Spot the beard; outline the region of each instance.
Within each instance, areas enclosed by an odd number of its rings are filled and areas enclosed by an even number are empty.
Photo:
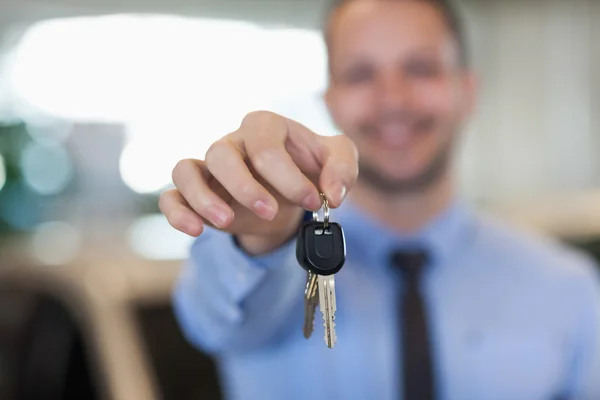
[[[358,180],[364,183],[378,191],[388,195],[407,194],[419,193],[424,191],[441,180],[444,176],[450,163],[452,152],[452,145],[449,143],[441,147],[434,157],[424,169],[417,174],[411,177],[403,179],[395,179],[387,177],[374,166],[363,160],[359,160],[359,171]]]
[[[411,177],[402,179],[395,179],[387,177],[373,165],[359,158],[359,174],[358,179],[376,190],[389,195],[400,194],[410,194],[422,192],[441,180],[445,175],[451,161],[453,148],[453,139],[449,140],[441,144],[437,152],[425,167],[417,174]],[[431,115],[422,115],[404,110],[397,110],[381,115],[375,123],[364,123],[358,128],[362,135],[377,135],[377,125],[381,123],[394,122],[407,124],[418,134],[426,134],[435,129],[439,121]],[[458,130],[458,126],[454,126],[453,132]],[[449,135],[451,139],[454,135]]]

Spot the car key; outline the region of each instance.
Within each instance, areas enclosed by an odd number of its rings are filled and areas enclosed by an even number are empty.
[[[310,338],[311,335],[314,329],[314,317],[319,298],[317,286],[318,276],[310,271],[307,271],[307,281],[305,291],[304,307],[305,309],[303,332],[306,339]]]
[[[318,293],[318,276],[306,268],[307,274],[307,279],[305,288],[304,309],[304,315],[303,334],[306,339],[310,338],[314,329],[314,319],[317,305],[319,301]],[[318,213],[313,213],[313,221],[318,221]],[[303,252],[297,248],[297,254]],[[303,240],[301,237],[299,240]]]
[[[305,337],[309,337],[312,330],[309,325],[314,324],[314,312],[316,307],[312,307],[316,302],[314,294],[314,280],[316,274],[316,287],[319,298],[319,307],[323,316],[325,331],[325,342],[330,349],[336,344],[335,321],[336,303],[334,274],[340,271],[344,264],[346,255],[346,248],[344,234],[341,226],[337,223],[329,221],[329,207],[327,199],[322,193],[323,203],[323,221],[319,221],[317,212],[313,212],[313,220],[305,222],[298,233],[296,255],[299,263],[307,272],[307,285],[305,291]]]

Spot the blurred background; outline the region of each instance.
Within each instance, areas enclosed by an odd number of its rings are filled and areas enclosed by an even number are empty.
[[[190,348],[177,328],[170,310],[169,293],[192,239],[171,229],[157,208],[158,194],[171,184],[171,170],[180,158],[202,158],[210,143],[237,128],[245,113],[265,108],[296,119],[323,135],[336,134],[320,98],[326,83],[326,55],[320,29],[327,0],[179,0],[144,2],[137,0],[0,0],[0,399],[114,398],[119,399],[219,399],[218,375],[210,358]],[[465,138],[461,161],[461,183],[464,195],[478,206],[579,247],[600,259],[600,112],[600,2],[595,0],[463,0],[461,4],[470,30],[473,63],[481,77],[481,100]]]

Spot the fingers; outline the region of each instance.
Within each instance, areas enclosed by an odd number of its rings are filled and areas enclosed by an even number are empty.
[[[255,113],[246,118],[239,133],[242,140],[246,154],[252,166],[261,177],[266,181],[279,193],[289,201],[310,210],[317,210],[320,206],[321,202],[317,188],[300,169],[286,148],[288,140],[289,128],[285,118],[271,113]],[[305,128],[305,135],[315,135]]]
[[[166,217],[171,226],[180,231],[194,237],[199,236],[203,230],[203,222],[199,215],[194,212],[188,205],[184,198],[178,190],[172,189],[162,193],[159,199],[159,207],[161,211]]]
[[[358,152],[355,145],[350,139],[343,135],[319,138],[324,142],[326,150],[324,155],[323,168],[319,180],[320,186],[329,202],[332,207],[339,207],[343,201],[348,191],[356,182],[358,175]]]
[[[173,181],[184,200],[192,210],[218,228],[222,228],[228,226],[234,218],[233,211],[229,205],[220,197],[211,190],[207,183],[208,175],[205,163],[199,160],[186,159],[179,162],[173,170]]]
[[[210,173],[225,189],[235,200],[243,206],[253,211],[260,217],[270,221],[276,216],[278,209],[278,203],[272,194],[254,178],[245,162],[245,155],[240,148],[240,144],[226,138],[212,144],[206,155],[206,165]]]
[[[306,127],[295,121],[287,119],[292,145],[288,150],[293,154],[293,158],[303,171],[308,171],[319,176],[319,186],[333,208],[339,207],[350,189],[355,185],[358,174],[358,150],[352,141],[345,135],[329,136],[320,136],[309,131]]]
[[[205,161],[189,159],[180,161],[173,171],[173,181],[178,189],[164,192],[159,203],[170,224],[177,229],[193,236],[200,235],[206,222],[220,229],[229,227],[234,219],[234,207],[238,213],[240,205],[263,219],[271,221],[276,217],[279,209],[278,199],[284,198],[294,204],[310,210],[317,210],[322,206],[318,188],[307,175],[315,180],[319,176],[319,186],[326,196],[331,206],[335,208],[341,204],[347,192],[355,183],[358,173],[358,154],[354,145],[346,136],[326,137],[319,136],[300,124],[275,114],[266,112],[258,112],[247,115],[239,130],[214,143],[207,152]]]

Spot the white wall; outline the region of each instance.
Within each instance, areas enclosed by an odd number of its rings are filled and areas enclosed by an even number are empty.
[[[473,38],[474,63],[481,75],[482,82],[480,104],[468,134],[462,160],[464,188],[468,195],[483,200],[526,197],[600,188],[600,116],[598,112],[600,105],[600,2],[595,0],[533,1],[518,0],[486,1],[469,0],[465,4]]]
[[[595,112],[600,106],[600,0],[462,0],[473,38],[474,65],[481,74],[481,96],[478,110],[467,134],[462,159],[462,184],[468,196],[483,200],[499,200],[506,197],[527,197],[552,193],[600,188],[600,158],[596,154],[600,148],[600,113]],[[318,27],[325,0],[313,0],[302,3],[291,0],[280,1],[256,0],[243,2],[244,6],[234,7],[236,0],[204,0],[197,2],[179,0],[162,5],[172,12],[195,10],[189,14],[240,17],[256,20],[278,21],[301,26]],[[143,8],[138,0],[127,0],[118,8],[115,2],[100,2],[93,0],[79,11],[74,1],[52,2],[55,15],[66,9],[74,14],[98,11],[95,6],[108,13]],[[308,125],[319,131],[325,118],[314,116],[323,110],[311,111],[316,105],[308,99],[302,99],[289,114],[302,119]],[[0,0],[0,4],[7,3],[17,10],[10,15],[34,18],[27,12],[40,9],[32,1]]]

